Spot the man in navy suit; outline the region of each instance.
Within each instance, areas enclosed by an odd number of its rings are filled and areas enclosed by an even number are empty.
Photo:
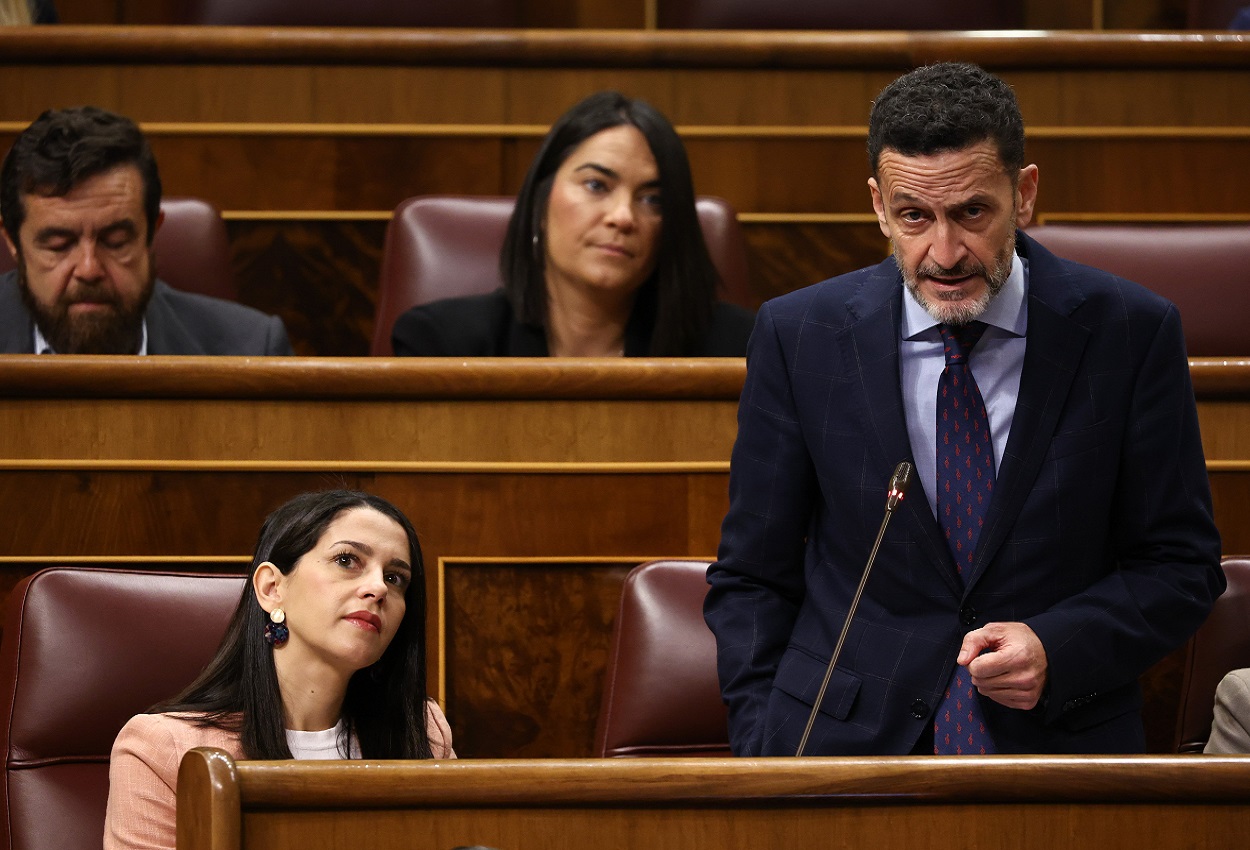
[[[0,278],[0,353],[247,355],[291,354],[291,347],[282,320],[242,305],[173,289],[156,278],[154,237],[164,215],[160,210],[161,184],[154,156],[139,128],[129,118],[91,106],[46,111],[18,136],[0,168],[0,215],[5,243],[18,267]]]
[[[705,618],[717,638],[719,672],[736,755],[795,755],[884,513],[888,480],[899,461],[914,462],[919,479],[894,515],[812,728],[804,754],[1136,752],[1145,749],[1137,676],[1184,641],[1205,618],[1224,581],[1180,320],[1174,305],[1121,278],[1055,257],[1021,231],[1033,215],[1039,169],[1024,163],[1024,129],[1016,99],[1008,85],[973,65],[943,64],[916,69],[885,88],[873,107],[869,128],[870,190],[880,227],[893,244],[891,260],[771,300],[760,310],[750,345],[718,561],[709,570]],[[939,384],[946,366],[944,334],[965,332],[973,322],[985,326],[966,363],[983,399],[994,456],[975,543],[957,559],[937,512]]]

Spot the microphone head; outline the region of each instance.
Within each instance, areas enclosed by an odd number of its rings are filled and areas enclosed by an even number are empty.
[[[903,499],[911,483],[913,477],[914,467],[909,461],[902,461],[896,467],[890,482],[886,510],[892,512]]]

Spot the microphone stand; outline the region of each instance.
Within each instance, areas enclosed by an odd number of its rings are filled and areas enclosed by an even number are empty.
[[[795,755],[797,757],[803,756],[809,737],[848,632],[887,527],[895,509],[902,500],[910,484],[914,468],[910,462],[904,461],[897,465],[891,478],[884,516],[861,578],[853,598],[807,722]]]

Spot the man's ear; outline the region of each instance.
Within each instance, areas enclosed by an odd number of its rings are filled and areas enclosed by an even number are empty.
[[[887,221],[884,203],[876,178],[869,178],[868,183],[872,199],[873,207],[878,219],[880,229],[883,235],[888,239],[892,238]]]
[[[18,248],[12,240],[7,230],[2,229],[3,220],[0,220],[0,231],[3,235],[5,245],[15,261],[18,260]]]
[[[283,595],[284,576],[281,572],[273,563],[266,561],[258,566],[252,576],[252,583],[255,595],[261,608],[267,612],[271,612],[276,608],[281,607]]]
[[[1019,229],[1027,226],[1033,217],[1038,188],[1038,167],[1034,164],[1030,164],[1021,169],[1017,182],[1016,195],[1016,224]]]

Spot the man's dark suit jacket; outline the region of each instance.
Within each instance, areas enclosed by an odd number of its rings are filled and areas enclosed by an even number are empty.
[[[1225,585],[1179,316],[1171,303],[1122,278],[1057,258],[1024,234],[1016,245],[1029,262],[1027,343],[1016,412],[973,568],[962,583],[922,488],[916,484],[894,515],[809,740],[807,754],[906,754],[921,740],[953,670],[963,634],[991,622],[1024,621],[1045,646],[1049,667],[1045,699],[1033,711],[1014,710],[983,698],[986,720],[1000,753],[1143,751],[1138,676],[1194,632]],[[897,462],[912,458],[900,386],[899,343],[903,285],[894,261],[889,261],[777,298],[762,307],[752,336],[731,471],[731,506],[723,525],[719,559],[709,570],[705,618],[717,638],[719,670],[735,754],[794,754],[884,512],[887,483]]]
[[[147,353],[153,355],[288,355],[293,352],[281,319],[242,305],[174,289],[158,280],[145,314],[148,338]],[[0,277],[0,353],[33,353],[33,320],[22,301],[16,279],[16,270]]]

